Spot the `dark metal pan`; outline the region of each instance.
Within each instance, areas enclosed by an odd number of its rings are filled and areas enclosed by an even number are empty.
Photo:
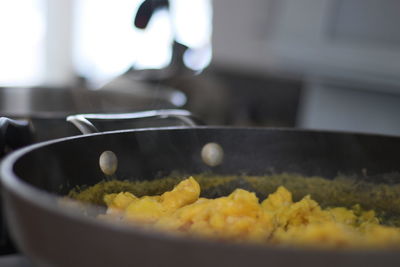
[[[176,172],[191,174],[210,172],[217,174],[249,174],[262,175],[271,171],[296,173],[308,176],[317,175],[330,179],[339,173],[351,175],[374,182],[384,182],[381,178],[388,174],[394,176],[395,182],[400,182],[400,166],[399,162],[400,138],[396,137],[345,133],[280,129],[203,127],[175,127],[129,130],[92,134],[55,140],[26,147],[11,154],[4,159],[0,169],[3,186],[4,203],[10,228],[18,247],[39,266],[224,266],[400,266],[400,251],[327,250],[267,247],[223,243],[165,235],[153,232],[111,224],[78,214],[58,205],[57,199],[76,185],[92,185],[105,178],[98,164],[100,153],[109,150],[117,154],[118,166],[115,175],[118,179],[152,179]],[[212,142],[220,144],[224,151],[224,161],[219,165],[214,167],[204,164],[200,154],[204,145]]]

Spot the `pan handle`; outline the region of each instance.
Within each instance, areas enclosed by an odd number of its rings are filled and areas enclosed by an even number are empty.
[[[24,120],[17,120],[11,119],[4,117],[0,117],[0,157],[2,157],[9,152],[15,149],[31,144],[33,140],[33,134],[29,122]]]
[[[185,125],[192,127],[204,124],[190,112],[186,110],[174,109],[169,109],[165,110],[154,110],[137,112],[129,113],[105,114],[80,114],[68,116],[66,120],[71,123],[75,126],[84,134],[89,134],[99,132],[99,130],[94,126],[92,122],[99,121],[137,121],[147,119],[162,119],[173,118],[178,120]]]

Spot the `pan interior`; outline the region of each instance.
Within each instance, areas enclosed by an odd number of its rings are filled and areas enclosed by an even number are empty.
[[[264,199],[280,185],[284,185],[294,193],[294,198],[298,199],[308,194],[324,206],[349,206],[359,204],[366,209],[374,209],[378,211],[387,224],[397,225],[396,215],[400,206],[399,201],[400,168],[397,155],[400,150],[400,138],[383,136],[277,129],[199,127],[197,128],[173,128],[120,131],[65,139],[39,146],[20,157],[14,165],[14,172],[22,180],[37,189],[61,196],[67,195],[79,186],[81,189],[98,184],[120,190],[126,187],[138,196],[158,194],[170,189],[180,180],[190,175],[196,175],[202,184],[203,196],[215,197],[229,194],[235,188],[242,188],[255,192],[260,199]],[[202,161],[201,152],[204,145],[210,143],[218,143],[224,150],[224,161],[219,166],[209,166]],[[118,158],[118,169],[112,177],[105,177],[99,166],[99,157],[105,151],[113,151]],[[97,204],[101,204],[98,197],[88,201]],[[110,182],[109,179],[128,182]]]

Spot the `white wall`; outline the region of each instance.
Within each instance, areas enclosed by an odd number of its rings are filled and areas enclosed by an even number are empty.
[[[276,74],[299,78],[305,82],[304,94],[300,104],[301,108],[298,126],[308,128],[372,132],[377,133],[400,134],[400,30],[399,1],[394,0],[248,0],[214,0],[213,64],[221,67],[264,74]]]
[[[244,1],[235,0],[214,0],[214,31],[213,36],[214,64],[230,67],[236,67],[264,72],[271,71],[282,72],[314,78],[315,76],[373,84],[376,90],[392,90],[384,87],[400,86],[400,38],[400,18],[394,10],[400,10],[400,2],[396,0],[251,0]]]
[[[400,135],[400,121],[399,117],[400,111],[400,95],[396,94],[376,92],[353,88],[344,88],[339,86],[314,83],[307,86],[303,92],[302,104],[298,119],[298,125],[304,128],[360,132],[384,134],[396,135]]]
[[[234,68],[243,71],[260,71],[268,65],[265,61],[266,60],[265,47],[268,30],[271,29],[270,24],[270,17],[268,13],[271,9],[272,0],[213,0],[213,35],[212,39],[213,51],[213,57],[212,64],[228,68]]]

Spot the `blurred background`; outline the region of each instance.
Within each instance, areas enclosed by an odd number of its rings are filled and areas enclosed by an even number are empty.
[[[0,8],[0,114],[26,118],[32,114],[57,113],[133,111],[160,108],[183,108],[192,111],[210,125],[292,127],[390,134],[400,135],[400,2],[396,0],[183,0],[117,0],[1,0]]]

